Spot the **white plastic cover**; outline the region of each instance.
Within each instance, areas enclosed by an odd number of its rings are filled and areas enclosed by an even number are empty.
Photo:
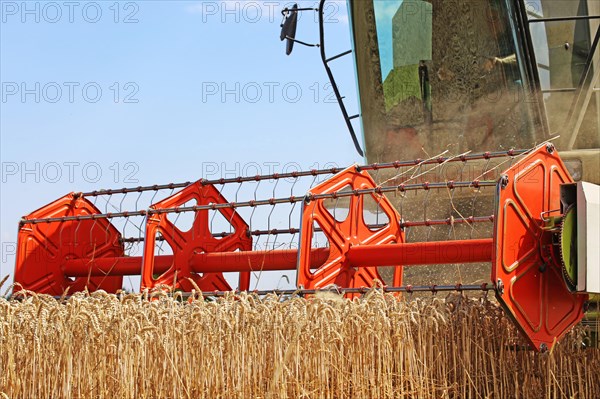
[[[583,182],[577,182],[577,223],[578,251],[577,255],[578,261],[578,272],[577,291],[592,293],[600,293],[600,186],[591,183]]]

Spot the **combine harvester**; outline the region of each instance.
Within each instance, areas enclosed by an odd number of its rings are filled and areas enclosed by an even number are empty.
[[[557,82],[565,68],[543,79],[539,73],[533,41],[538,36],[530,26],[566,22],[591,24],[592,14],[556,17],[551,0],[539,2],[543,8],[534,13],[521,1],[401,1],[393,18],[379,8],[378,1],[349,1],[354,50],[326,57],[324,24],[325,0],[316,9],[294,8],[285,10],[281,39],[286,41],[289,55],[295,43],[308,44],[295,38],[298,12],[317,12],[320,17],[319,51],[357,150],[363,152],[329,64],[346,55],[355,54],[368,165],[220,179],[69,194],[21,219],[15,273],[16,289],[58,296],[84,290],[115,293],[123,288],[125,276],[140,276],[140,290],[167,289],[217,296],[233,290],[248,291],[257,272],[296,271],[296,288],[275,293],[307,295],[332,288],[350,297],[358,296],[382,282],[386,292],[494,291],[499,302],[535,350],[548,350],[583,318],[590,294],[600,294],[600,190],[598,184],[598,103],[594,90],[600,74],[596,53],[600,30],[590,37],[582,68],[572,48],[583,45],[576,41],[564,46],[582,75],[568,96],[556,101],[557,88],[543,88],[545,80]],[[435,281],[424,284],[403,284],[404,272],[418,265],[437,265],[449,269],[475,267],[483,263],[492,270],[488,281],[474,283]],[[568,98],[567,126],[556,144],[549,140],[554,129],[545,111]],[[546,57],[554,39],[546,28]],[[422,147],[437,155],[417,159]],[[488,17],[480,21],[469,14],[482,12]],[[270,183],[266,199],[256,195]],[[483,152],[484,145],[505,150]],[[285,182],[292,186],[282,194]]]

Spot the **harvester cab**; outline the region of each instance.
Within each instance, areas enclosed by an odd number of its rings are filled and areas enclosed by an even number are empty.
[[[31,291],[58,296],[79,290],[119,292],[127,276],[140,276],[140,291],[179,290],[212,297],[235,291],[274,292],[257,289],[262,273],[296,274],[295,288],[274,291],[283,295],[312,295],[321,290],[332,290],[353,298],[376,288],[390,293],[492,291],[533,349],[549,349],[583,318],[590,294],[600,293],[598,151],[598,45],[597,13],[580,14],[598,5],[594,2],[539,1],[537,10],[528,9],[522,0],[349,1],[354,50],[327,56],[323,15],[324,0],[315,8],[286,8],[280,37],[289,55],[297,44],[317,47],[357,152],[366,154],[367,164],[261,175],[70,193],[20,220],[15,275],[17,296]],[[356,58],[361,115],[349,115],[329,64],[346,55]],[[319,44],[309,44],[295,37],[299,11],[319,13]],[[554,103],[570,104],[562,125],[545,115]],[[557,10],[566,11],[575,2],[580,15],[556,17]],[[567,56],[553,47],[558,38],[568,41]],[[555,87],[567,75],[578,82],[572,87]],[[553,24],[566,24],[574,29],[553,30]],[[542,39],[542,52],[532,44]],[[558,131],[559,141],[550,139]]]
[[[423,148],[434,153],[450,148],[454,151],[485,151],[491,148],[527,148],[556,136],[555,144],[575,179],[600,183],[600,95],[598,91],[600,71],[599,31],[600,3],[593,0],[560,1],[552,0],[478,0],[456,1],[427,0],[349,1],[351,15],[367,160],[381,162],[413,156]]]

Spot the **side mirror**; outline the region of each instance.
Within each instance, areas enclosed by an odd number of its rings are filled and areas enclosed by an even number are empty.
[[[298,15],[298,5],[294,3],[294,6],[290,9],[285,10],[285,14],[286,13],[284,22],[281,25],[282,28],[280,36],[280,41],[287,40],[286,50],[286,54],[289,55],[292,53],[296,35]]]

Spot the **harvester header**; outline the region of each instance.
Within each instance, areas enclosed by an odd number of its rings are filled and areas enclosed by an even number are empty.
[[[588,292],[600,292],[600,283],[597,245],[590,244],[598,238],[597,225],[587,221],[598,212],[598,186],[573,182],[553,145],[548,142],[531,150],[517,150],[448,156],[339,168],[180,183],[69,194],[27,215],[20,221],[15,275],[16,291],[30,291],[58,296],[66,292],[101,289],[114,294],[123,288],[125,276],[140,276],[140,291],[160,289],[201,292],[204,296],[251,290],[252,278],[271,271],[296,271],[296,288],[276,292],[310,294],[331,288],[353,298],[376,286],[390,292],[495,290],[497,299],[535,349],[547,350],[583,317]],[[491,264],[491,279],[470,284],[432,281],[425,285],[404,284],[404,270],[415,265],[462,265],[483,263]],[[447,217],[433,217],[438,199],[448,198],[451,204]],[[488,201],[493,213],[480,215],[475,212],[475,203]],[[257,198],[260,184],[273,185],[270,198]],[[456,180],[438,171],[455,164]],[[302,180],[311,180],[307,191],[301,194],[294,193]],[[462,179],[471,164],[482,173]],[[277,185],[285,180],[293,187],[283,195]],[[234,202],[225,198],[225,187],[233,187]],[[486,225],[492,236],[482,237],[478,225]],[[152,195],[146,208],[141,205],[144,194]],[[448,231],[443,239],[439,233],[442,227]],[[438,181],[422,179],[440,175]],[[462,226],[467,235],[455,233]],[[134,254],[133,246],[141,246],[141,250]]]

